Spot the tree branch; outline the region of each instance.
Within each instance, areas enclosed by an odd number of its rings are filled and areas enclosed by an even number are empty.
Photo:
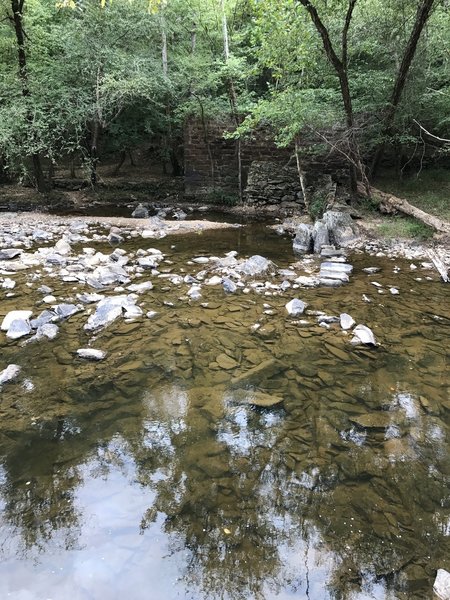
[[[423,132],[432,138],[440,142],[446,143],[450,143],[450,139],[442,138],[439,137],[433,134],[426,129],[415,119],[413,119],[413,122],[416,123]]]
[[[303,5],[310,15],[312,20],[322,39],[323,45],[328,58],[334,67],[338,72],[342,70],[343,65],[336,53],[334,49],[327,30],[320,17],[315,7],[311,4],[310,0],[298,0]]]
[[[344,26],[342,34],[342,62],[345,69],[347,68],[348,54],[348,33],[351,21],[354,8],[356,4],[357,0],[349,0],[349,4],[347,12]]]

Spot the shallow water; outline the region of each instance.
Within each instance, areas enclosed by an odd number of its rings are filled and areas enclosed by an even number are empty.
[[[87,363],[73,356],[77,348],[86,347],[90,338],[82,329],[87,314],[77,314],[61,325],[57,339],[22,346],[0,335],[1,368],[12,362],[22,366],[25,383],[6,385],[0,393],[0,597],[27,600],[46,598],[162,600],[171,599],[390,599],[429,598],[437,567],[450,570],[450,502],[448,338],[450,319],[447,287],[430,271],[410,269],[409,262],[356,254],[349,259],[355,267],[350,283],[339,289],[288,290],[281,296],[225,294],[221,288],[203,286],[200,303],[183,298],[189,285],[173,286],[154,279],[154,289],[141,297],[138,304],[158,312],[156,318],[116,322],[96,335],[92,346],[109,352],[103,363]],[[272,235],[261,225],[129,244],[124,248],[157,247],[167,254],[166,269],[174,273],[201,271],[202,265],[187,265],[191,257],[238,250],[241,256],[260,253],[285,268],[295,261],[290,242]],[[353,346],[337,324],[320,328],[314,315],[305,315],[305,325],[288,316],[283,306],[294,296],[308,302],[309,309],[335,315],[345,312],[372,328],[381,346],[373,349]],[[15,308],[34,308],[39,296],[27,283],[30,272],[19,274],[16,298],[2,299],[2,313]],[[247,401],[256,389],[283,398],[283,404],[271,409],[254,408]],[[75,293],[70,284],[52,280],[55,297],[66,297]],[[370,276],[361,271],[365,266],[380,266],[381,272]],[[399,288],[400,295],[390,295],[389,286]]]

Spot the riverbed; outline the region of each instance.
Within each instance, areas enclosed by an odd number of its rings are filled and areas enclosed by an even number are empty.
[[[17,600],[38,600],[46,598],[162,600],[175,599],[409,599],[430,598],[437,568],[450,569],[450,503],[448,335],[450,328],[448,289],[425,259],[408,260],[353,251],[346,258],[353,267],[349,282],[339,287],[305,285],[320,266],[315,256],[300,260],[292,253],[292,242],[260,224],[201,229],[145,238],[128,223],[117,223],[114,240],[104,224],[73,220],[69,250],[61,264],[31,258],[38,248],[52,248],[67,232],[62,222],[47,239],[30,234],[9,239],[30,256],[23,269],[2,264],[1,280],[15,281],[1,289],[0,319],[11,310],[43,311],[61,303],[79,306],[79,311],[57,321],[57,336],[29,341],[32,334],[13,340],[0,333],[1,370],[11,363],[20,367],[20,374],[0,390],[0,596]],[[96,253],[126,257],[129,280],[98,288],[69,265]],[[100,301],[82,303],[80,295],[94,293],[107,297],[133,294],[133,304],[142,312],[124,313],[102,328],[85,328]],[[267,272],[242,278],[235,290],[222,284],[228,259],[244,260],[255,254],[271,262]],[[373,331],[377,345],[355,344],[339,319],[344,312]],[[290,315],[285,305],[296,297],[307,305],[302,315]],[[84,348],[101,350],[105,355],[98,361],[85,360],[76,353]],[[153,284],[133,293],[127,286],[147,282]]]

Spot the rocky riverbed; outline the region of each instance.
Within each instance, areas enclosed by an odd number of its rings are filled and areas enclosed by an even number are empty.
[[[354,598],[420,598],[430,594],[439,569],[439,590],[450,568],[447,525],[449,411],[446,343],[450,322],[445,285],[426,256],[403,258],[360,247],[340,249],[328,244],[316,254],[294,254],[292,238],[279,235],[264,225],[236,226],[182,223],[148,219],[124,220],[4,216],[0,233],[1,354],[0,373],[0,536],[2,551],[0,593],[24,595],[30,580],[43,597],[77,588],[79,600],[107,595],[106,582],[140,599],[150,572],[159,585],[159,596],[220,598],[224,588],[241,590],[245,598],[273,598],[296,589],[326,599],[352,593]]]

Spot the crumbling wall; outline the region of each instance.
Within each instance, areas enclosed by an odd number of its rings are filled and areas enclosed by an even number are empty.
[[[192,119],[186,122],[184,132],[185,180],[185,195],[190,196],[204,196],[216,192],[239,196],[239,156],[241,165],[242,190],[246,199],[250,202],[277,202],[301,200],[301,192],[298,175],[294,175],[296,164],[293,147],[278,148],[270,131],[262,129],[240,141],[225,138],[224,134],[233,130],[233,126],[224,121],[204,121],[200,119]],[[321,143],[316,139],[305,135],[300,137],[300,148],[304,170],[309,174],[335,173],[345,168],[345,158],[329,145]],[[265,185],[262,176],[258,178],[257,165],[267,164],[263,168],[267,181]],[[339,130],[327,132],[331,142],[339,135]],[[261,192],[264,186],[274,194]],[[255,165],[249,177],[251,164]]]

